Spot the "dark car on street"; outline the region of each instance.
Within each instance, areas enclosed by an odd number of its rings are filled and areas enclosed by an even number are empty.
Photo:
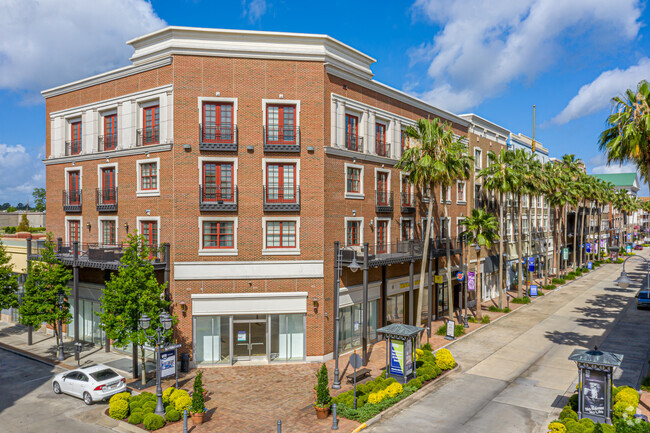
[[[646,290],[642,290],[644,291],[641,291],[636,295],[637,299],[637,309],[648,308],[650,308],[650,291]]]
[[[643,250],[643,246],[640,244],[636,244],[634,248],[634,250]]]

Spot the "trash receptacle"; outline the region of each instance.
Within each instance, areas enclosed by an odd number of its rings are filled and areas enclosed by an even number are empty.
[[[181,364],[180,368],[181,372],[185,373],[189,372],[190,366],[190,355],[187,353],[183,353],[181,356]]]

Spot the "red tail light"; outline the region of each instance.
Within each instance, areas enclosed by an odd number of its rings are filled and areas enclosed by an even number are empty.
[[[98,386],[95,388],[94,387],[94,391],[102,391],[104,389],[105,385],[102,385]]]
[[[123,377],[120,381],[120,382],[125,383],[126,383],[126,379],[124,378]]]

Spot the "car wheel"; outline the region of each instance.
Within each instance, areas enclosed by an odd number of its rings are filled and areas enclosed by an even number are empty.
[[[55,394],[61,394],[61,390],[60,385],[56,382],[54,382],[53,385],[53,390]]]
[[[83,397],[84,403],[87,405],[92,405],[93,403],[92,397],[91,396],[88,392],[84,392]]]

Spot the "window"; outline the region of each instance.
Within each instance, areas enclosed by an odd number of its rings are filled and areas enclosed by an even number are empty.
[[[115,167],[101,168],[101,200],[102,204],[114,204],[116,200],[115,170]]]
[[[270,203],[296,203],[297,198],[296,189],[296,164],[292,163],[282,163],[280,164],[267,164],[266,201]]]
[[[480,148],[475,148],[474,151],[474,162],[475,170],[477,170],[477,171],[482,169],[482,152]]]
[[[232,143],[234,139],[233,110],[233,103],[203,102],[202,137],[202,141],[209,143]]]
[[[71,155],[76,155],[81,153],[82,145],[82,124],[80,120],[75,122],[71,123],[71,139],[69,153]]]
[[[402,176],[402,205],[405,206],[413,206],[412,199],[412,187],[409,181],[407,176]]]
[[[361,246],[361,227],[362,221],[358,220],[348,220],[347,223],[347,233],[346,237],[347,241],[347,246]]]
[[[378,171],[376,172],[377,180],[376,190],[377,192],[377,205],[389,205],[389,172]]]
[[[221,201],[230,202],[234,201],[233,180],[233,162],[203,162],[203,201]]]
[[[203,221],[202,228],[202,243],[204,249],[234,249],[234,221]]]
[[[441,228],[440,233],[441,231],[441,238],[445,239],[448,236],[450,236],[449,218],[444,218],[444,217],[440,219]]]
[[[81,224],[79,220],[68,220],[68,242],[70,246],[74,242],[80,242],[81,238],[80,237],[80,228]]]
[[[447,204],[451,204],[452,190],[451,186],[448,186],[445,190],[443,186],[441,186],[441,203],[444,203],[446,199]]]
[[[405,131],[401,129],[400,133],[400,137],[401,151],[402,153],[406,150],[407,146],[407,136]]]
[[[376,237],[377,241],[376,248],[376,253],[388,253],[388,240],[389,220],[385,220],[377,220],[377,228]]]
[[[474,195],[474,207],[477,208],[482,208],[484,207],[482,193],[482,187],[480,184],[474,186],[475,190]]]
[[[524,216],[523,218],[522,216],[522,232],[523,234],[527,234],[528,232],[528,218]]]
[[[296,221],[266,221],[266,248],[297,248],[296,235]]]
[[[154,106],[147,107],[143,109],[143,127],[142,142],[144,145],[159,144],[159,139],[160,111],[158,105]]]
[[[118,130],[117,129],[117,115],[115,114],[104,116],[104,131],[103,146],[103,150],[112,150],[116,149],[117,145]]]
[[[68,205],[79,205],[81,200],[80,175],[80,171],[68,171]]]
[[[116,220],[101,220],[101,231],[102,235],[101,237],[103,245],[117,245],[116,232]]]
[[[157,246],[159,242],[158,239],[158,221],[146,220],[144,221],[140,221],[140,232],[144,238],[147,245],[153,246]]]
[[[351,115],[346,115],[345,128],[346,138],[345,143],[346,149],[355,151],[359,151],[358,123],[359,123],[358,117]]]
[[[157,183],[157,163],[153,162],[151,163],[141,164],[140,170],[141,176],[141,190],[155,190],[158,188]]]
[[[267,134],[266,138],[268,143],[283,144],[296,144],[296,107],[292,105],[267,105]]]
[[[380,123],[376,123],[375,128],[376,137],[375,139],[376,143],[376,147],[375,152],[376,150],[377,155],[383,156],[387,156],[387,150],[388,152],[386,141],[386,125]]]
[[[466,201],[466,183],[463,181],[458,181],[457,184],[457,202],[465,203]]]
[[[428,218],[422,218],[421,221],[421,234],[422,240],[425,240],[426,238],[426,231]],[[432,239],[433,237],[434,229],[433,224],[430,228],[430,235]]]
[[[403,219],[401,223],[401,241],[405,241],[413,239],[413,220],[409,218],[410,219]]]
[[[458,218],[457,221],[457,237],[459,238],[461,237],[461,233],[465,231],[465,228],[463,224],[464,222],[464,218]]]
[[[347,192],[354,193],[361,193],[361,168],[349,167],[347,169]]]

